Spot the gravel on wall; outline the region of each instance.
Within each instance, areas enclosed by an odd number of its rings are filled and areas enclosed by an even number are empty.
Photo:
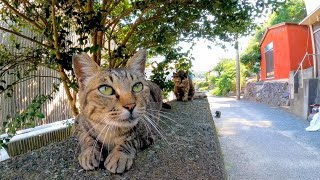
[[[180,102],[174,101],[170,102],[172,109],[163,111],[163,117],[160,124],[164,132],[165,137],[160,140],[156,141],[154,145],[141,152],[139,152],[135,161],[132,169],[120,175],[109,173],[107,170],[100,168],[93,171],[86,171],[81,168],[78,163],[77,157],[79,153],[79,147],[75,138],[70,138],[61,142],[50,145],[19,156],[14,157],[6,161],[0,163],[0,180],[15,179],[15,180],[60,179],[84,180],[99,179],[162,179],[226,179],[223,160],[217,135],[207,99],[205,98],[186,102]]]

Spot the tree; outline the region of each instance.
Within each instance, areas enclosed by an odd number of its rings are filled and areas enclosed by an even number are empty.
[[[93,60],[99,64],[110,68],[123,67],[136,50],[142,48],[148,48],[150,56],[161,54],[166,55],[173,51],[179,41],[191,41],[197,38],[204,38],[213,41],[217,38],[226,41],[232,41],[236,34],[247,34],[254,26],[253,20],[267,7],[276,7],[279,3],[274,1],[250,3],[246,1],[222,0],[123,0],[108,1],[104,0],[99,1],[89,0],[52,0],[48,1],[40,0],[33,1],[21,0],[0,0],[0,18],[3,22],[0,30],[30,41],[33,45],[29,50],[42,52],[37,61],[31,62],[36,68],[40,64],[58,71],[71,107],[72,111],[75,116],[79,113],[76,106],[77,84],[72,72],[71,63],[72,55],[83,51],[91,53]],[[11,47],[19,49],[25,48],[18,41],[14,41]],[[5,84],[0,86],[0,92],[5,92],[12,84]],[[29,36],[24,33],[25,29],[33,31],[34,36]],[[174,60],[170,58],[166,63],[170,63]]]
[[[215,86],[212,92],[214,95],[223,96],[227,95],[230,91],[235,91],[236,89],[236,64],[235,60],[229,59],[221,59],[218,63],[213,69],[212,72],[215,72],[215,76],[214,74],[213,77],[209,77],[209,79],[214,79],[214,86]],[[241,71],[240,84],[243,86],[245,82],[245,79],[248,75],[247,68],[242,64],[240,64],[241,68],[240,67]]]

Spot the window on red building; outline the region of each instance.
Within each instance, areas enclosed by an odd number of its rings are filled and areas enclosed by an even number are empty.
[[[274,59],[273,46],[273,42],[272,42],[268,44],[265,48],[266,65],[266,78],[274,78]]]

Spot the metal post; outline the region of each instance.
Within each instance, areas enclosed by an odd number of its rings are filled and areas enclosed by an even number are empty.
[[[309,27],[311,38],[312,45],[313,61],[313,78],[317,78],[318,74],[318,67],[317,69],[318,65],[318,64],[316,60],[318,58],[314,55],[316,54],[315,46],[314,37],[312,25],[309,25]]]
[[[235,45],[236,53],[236,99],[239,100],[240,100],[240,88],[241,90],[240,81],[240,65],[239,50],[239,43],[238,38],[237,36]]]
[[[303,84],[304,77],[303,68],[303,64],[301,64],[301,80],[302,88],[304,88],[304,82]],[[303,62],[302,61],[302,63],[303,63]]]

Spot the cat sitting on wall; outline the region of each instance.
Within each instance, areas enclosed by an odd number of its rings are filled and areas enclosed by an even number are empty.
[[[103,164],[105,168],[113,173],[122,173],[132,167],[135,156],[138,151],[144,149],[153,143],[155,137],[155,132],[158,127],[159,114],[162,104],[162,95],[161,90],[156,84],[146,80],[144,76],[146,57],[146,50],[140,50],[129,60],[126,68],[110,69],[102,69],[85,53],[73,56],[73,68],[78,81],[79,89],[80,114],[76,120],[76,133],[80,144],[81,150],[78,160],[83,169],[88,170],[92,170]]]
[[[191,79],[188,75],[188,73],[182,70],[180,70],[176,73],[173,73],[174,91],[174,93],[177,99],[177,101],[184,101],[193,100],[193,99],[195,92],[194,86]]]

